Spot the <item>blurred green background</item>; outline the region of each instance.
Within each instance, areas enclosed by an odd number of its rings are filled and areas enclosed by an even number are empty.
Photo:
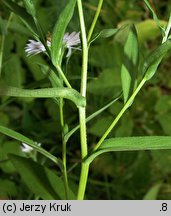
[[[91,166],[86,195],[86,199],[171,199],[171,151],[159,151],[120,152],[104,154],[96,159]],[[136,99],[132,107],[126,113],[117,126],[111,133],[110,137],[154,135],[171,135],[171,58],[169,54],[160,66],[158,71],[154,78],[147,83]],[[50,86],[48,79],[42,72],[41,63],[48,64],[48,60],[45,55],[38,55],[30,57],[26,56],[24,49],[28,39],[33,39],[31,33],[16,15],[12,14],[0,3],[0,24],[1,36],[5,33],[5,43],[3,49],[2,73],[0,81],[0,85],[5,84],[18,87],[29,88],[41,88]],[[61,156],[61,133],[58,106],[50,99],[31,99],[0,97],[0,124],[13,129],[41,143],[43,147],[57,156]],[[126,34],[126,30],[112,38],[95,40],[90,49],[89,61],[87,98],[88,102],[87,113],[89,115],[104,105],[121,90],[120,69],[122,61],[123,44]],[[116,28],[129,23],[134,23],[137,29],[142,58],[157,47],[161,42],[161,34],[152,18],[151,14],[142,1],[138,0],[105,0],[96,28],[95,33],[108,28]],[[8,154],[12,153],[28,157],[21,150],[20,143],[0,134],[0,198],[19,199],[34,199],[35,197],[22,180],[8,159]],[[39,20],[46,34],[51,33],[61,10],[67,1],[62,0],[35,0]],[[88,132],[88,143],[90,148],[97,142],[119,111],[123,105],[124,101],[120,100],[99,116],[87,124]],[[77,191],[80,168],[80,150],[79,131],[72,136],[68,143],[67,154],[70,182]],[[67,71],[67,76],[73,86],[79,90],[80,83],[81,51],[73,54],[69,62],[64,61],[64,67]],[[168,19],[171,8],[171,0],[151,0],[149,1],[164,26]],[[79,123],[77,110],[72,103],[65,101],[64,113],[66,121],[70,129]],[[94,0],[83,0],[87,30],[89,29],[98,1]],[[68,32],[79,31],[78,15],[77,10],[68,28]],[[46,160],[45,164],[52,170],[58,173],[58,168]],[[10,15],[11,17],[8,30],[6,26]],[[40,164],[43,160],[42,156],[38,155]]]

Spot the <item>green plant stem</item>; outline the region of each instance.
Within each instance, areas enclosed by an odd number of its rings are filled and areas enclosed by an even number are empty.
[[[123,108],[121,110],[117,116],[106,131],[99,141],[96,145],[94,149],[92,150],[95,151],[100,147],[100,146],[105,139],[109,134],[111,131],[115,126],[125,112],[130,106],[133,103],[134,99],[146,81],[146,80],[144,77],[134,92],[125,104]]]
[[[88,150],[87,145],[86,128],[86,117],[85,108],[81,108],[80,106],[79,111],[80,126],[80,130],[81,148],[81,157],[83,160],[86,156],[87,158]],[[82,162],[81,167],[81,172],[80,176],[78,192],[77,197],[78,200],[83,200],[84,198],[86,188],[87,180],[88,180],[89,164],[84,162]]]
[[[80,92],[83,97],[86,97],[87,78],[88,60],[88,48],[87,44],[86,31],[84,19],[82,4],[82,2],[81,0],[77,0],[77,4],[78,8],[79,16],[81,30],[82,40],[82,51],[83,55],[82,64],[81,83],[81,87]],[[86,107],[79,107],[79,114],[80,130],[81,150],[81,156],[83,160],[87,155],[88,153],[87,143],[86,126]],[[88,177],[89,165],[82,163],[81,170],[79,185],[77,197],[78,200],[80,200],[84,199],[84,197],[87,181]]]
[[[163,38],[162,43],[166,42],[168,38],[170,30],[171,30],[171,14],[170,12],[169,20],[166,28],[164,37]]]
[[[67,171],[66,156],[66,143],[63,138],[62,149],[62,155],[63,169],[64,182],[65,186],[65,191],[66,199],[69,199],[69,192],[68,194],[69,190],[68,177]]]
[[[63,106],[63,98],[60,98],[60,102],[59,106],[60,110],[60,120],[62,132],[62,154],[63,170],[63,176],[64,180],[65,192],[66,199],[70,198],[68,196],[69,187],[68,182],[67,168],[66,161],[66,143],[64,137],[64,123],[65,125],[64,121]]]
[[[84,20],[83,12],[82,8],[82,4],[81,0],[77,0],[78,4],[79,13],[80,21],[81,30],[82,38],[82,52],[83,56],[82,61],[82,66],[81,83],[81,87],[80,92],[83,97],[86,97],[87,78],[88,61],[88,48],[86,36],[86,30]]]
[[[95,112],[86,118],[86,123],[87,123],[91,120],[96,117],[101,113],[108,108],[121,97],[119,96],[115,98],[115,99],[110,102],[105,106]],[[67,142],[69,138],[70,138],[72,134],[76,132],[80,127],[80,125],[78,125],[75,127],[66,134],[65,137],[66,142]],[[0,107],[1,109],[1,105]]]
[[[69,197],[69,193],[68,195],[69,190],[68,177],[67,171],[66,154],[66,145],[67,143],[64,138],[65,134],[64,133],[64,127],[65,123],[64,121],[63,104],[63,100],[64,102],[63,98],[60,98],[59,106],[60,112],[60,121],[62,133],[62,156],[63,170],[63,174],[65,190],[65,196],[68,201]],[[57,65],[56,67],[58,71],[59,75],[62,79],[68,88],[72,88],[69,82],[63,72],[60,65]]]
[[[77,200],[83,200],[84,198],[86,187],[88,178],[89,168],[89,163],[85,162],[87,163],[83,162],[81,168],[81,172],[80,179],[79,188],[77,196]]]
[[[87,40],[89,43],[94,30],[96,24],[101,10],[103,2],[103,0],[99,0],[99,1],[95,15],[92,23],[88,34]]]
[[[13,12],[12,14],[11,12],[6,26],[4,32],[2,32],[1,40],[0,55],[0,76],[1,78],[2,67],[3,53],[4,46],[5,40],[5,34],[8,29],[10,22],[13,16]]]
[[[72,87],[67,79],[60,66],[58,65],[56,65],[56,68],[59,74],[68,88],[72,88]]]
[[[1,37],[1,42],[0,55],[0,76],[1,78],[2,66],[3,52],[5,39],[5,35],[3,34]]]

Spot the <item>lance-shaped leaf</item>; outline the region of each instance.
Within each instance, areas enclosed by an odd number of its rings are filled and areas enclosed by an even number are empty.
[[[61,168],[61,164],[60,160],[58,160],[55,156],[51,154],[41,147],[37,145],[34,141],[23,135],[13,130],[6,127],[0,125],[0,133],[1,133],[10,137],[21,142],[22,143],[20,144],[25,143],[27,144],[38,152],[40,153],[51,160],[52,161],[59,165]]]
[[[135,28],[134,25],[130,27],[130,30],[124,47],[123,62],[121,69],[121,75],[123,94],[124,98],[124,102],[126,102],[134,90],[137,73],[138,67],[137,68],[138,62],[138,57],[139,49],[138,44],[137,33]]]
[[[36,25],[35,24],[34,20],[30,14],[26,12],[28,11],[24,10],[26,9],[22,7],[10,0],[1,0],[3,4],[7,6],[10,10],[22,18],[23,21],[32,32],[36,35],[38,34]]]
[[[171,149],[171,136],[145,136],[143,137],[130,137],[114,138],[108,139],[103,142],[99,148],[88,157],[85,161],[86,162],[90,163],[99,155],[103,153],[115,151],[130,151],[149,150],[156,150],[161,149],[165,150],[167,149]]]
[[[36,15],[36,13],[35,6],[32,0],[23,0],[24,3],[27,11],[31,16],[35,17]]]
[[[60,87],[58,88],[51,88],[37,89],[31,90],[27,89],[23,89],[12,87],[0,87],[0,96],[7,96],[18,97],[22,97],[41,98],[65,98],[70,100],[74,102],[78,107],[80,106],[84,107],[86,103],[85,98],[80,95],[76,90],[69,88]]]
[[[63,40],[63,39],[67,25],[68,25],[73,15],[76,2],[76,0],[69,0],[68,3],[60,15],[58,19],[56,24],[55,25],[52,36],[51,51],[51,55],[52,61],[55,66],[58,64],[60,53],[61,55],[60,50],[62,46]]]
[[[114,28],[112,29],[103,29],[98,35],[98,37],[103,38],[107,38],[115,35],[119,30],[120,29]]]
[[[163,58],[166,54],[171,48],[171,40],[167,40],[166,42],[161,45],[148,56],[147,57],[144,63],[143,68],[143,73],[146,80],[147,80],[151,79],[156,72],[158,67],[161,62]]]
[[[53,172],[49,169],[29,159],[14,155],[9,155],[9,157],[15,167],[21,176],[23,180],[30,190],[31,191],[37,196],[43,199],[51,200],[62,199],[62,200],[66,199],[65,195],[65,191],[64,184],[62,178],[59,177]],[[69,199],[75,199],[75,196],[71,190],[69,188]]]
[[[163,27],[161,26],[160,21],[157,16],[157,15],[149,3],[148,0],[144,0],[145,3],[148,8],[151,12],[153,16],[153,18],[156,23],[156,24],[160,30],[163,35],[164,35],[165,31]]]
[[[118,33],[118,31],[121,29],[114,28],[112,29],[104,29],[98,33],[95,34],[91,40],[89,44],[91,44],[96,40],[102,38],[106,38],[111,37]]]

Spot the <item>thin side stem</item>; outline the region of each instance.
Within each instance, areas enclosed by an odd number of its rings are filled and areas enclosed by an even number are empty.
[[[68,175],[67,171],[66,156],[66,143],[63,138],[62,149],[62,155],[63,169],[64,184],[65,186],[65,194],[67,201],[69,198],[69,190]]]
[[[163,38],[162,43],[166,42],[168,38],[170,30],[171,30],[171,12],[170,15],[169,19],[165,32],[165,36]]]
[[[1,42],[0,55],[0,76],[1,78],[2,66],[3,52],[5,39],[5,35],[3,34],[1,37]]]
[[[94,18],[89,31],[87,41],[89,42],[91,38],[96,24],[101,10],[103,2],[103,0],[99,0],[99,2],[97,8],[96,13],[94,17]]]
[[[82,4],[82,2],[81,0],[77,0],[77,4],[78,8],[79,16],[81,30],[82,40],[82,51],[83,55],[82,64],[81,83],[81,85],[80,92],[83,97],[86,97],[87,78],[88,60],[88,48],[87,44],[86,31],[84,19]],[[86,157],[88,153],[87,143],[86,126],[86,107],[79,107],[79,114],[80,130],[81,150],[81,155],[82,159]],[[88,175],[89,165],[82,163],[80,178],[78,191],[77,198],[77,199],[81,200],[85,198],[84,197],[87,181]]]
[[[64,82],[68,88],[72,88],[72,87],[67,79],[60,66],[58,65],[56,65],[56,68],[59,74],[62,78]]]
[[[62,132],[62,154],[63,170],[64,183],[65,187],[65,194],[67,200],[69,198],[68,195],[69,188],[68,181],[67,169],[66,160],[66,143],[64,137],[64,121],[63,106],[63,98],[60,98],[60,102],[59,106],[60,110],[60,120]]]
[[[1,40],[0,55],[0,76],[1,78],[2,67],[3,53],[4,46],[5,40],[5,35],[6,34],[2,33]],[[13,13],[10,13],[10,14],[6,27],[4,31],[6,32],[9,26],[11,20],[13,16]]]
[[[64,131],[65,122],[64,121],[63,102],[64,102],[63,98],[60,98],[59,104],[60,116],[60,121],[62,133],[62,156],[63,172],[64,183],[65,191],[65,196],[68,201],[69,197],[69,188],[68,179],[67,168],[66,151],[67,153],[66,146],[66,142],[64,136],[65,136]],[[63,72],[60,65],[57,65],[56,67],[60,76],[61,77],[68,88],[72,88],[69,82]]]
[[[125,104],[123,108],[121,110],[117,116],[106,131],[99,141],[96,145],[94,149],[92,150],[95,151],[100,147],[100,146],[105,139],[109,134],[111,131],[115,126],[125,112],[130,106],[133,102],[135,97],[138,93],[146,81],[147,80],[143,79],[142,80],[132,95],[129,99]]]

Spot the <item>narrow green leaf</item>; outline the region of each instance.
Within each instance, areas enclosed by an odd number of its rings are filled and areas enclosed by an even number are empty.
[[[90,163],[99,155],[106,152],[119,151],[131,151],[148,150],[167,149],[171,149],[171,136],[145,136],[143,137],[130,137],[114,138],[108,139],[104,141],[98,149],[98,150],[92,153],[85,161],[86,162]]]
[[[65,196],[65,191],[64,184],[62,178],[59,177],[53,172],[49,169],[35,162],[30,159],[14,155],[9,155],[10,159],[21,176],[23,180],[30,190],[37,196],[41,197],[42,199],[49,200],[55,200],[59,198],[63,200],[66,199]],[[75,199],[75,196],[71,190],[69,190],[69,198],[71,199]]]
[[[157,16],[155,12],[149,3],[148,0],[144,0],[145,3],[148,8],[151,12],[153,16],[153,18],[156,23],[162,34],[163,36],[165,33],[165,32],[164,28],[160,25],[160,21]]]
[[[163,58],[166,54],[171,48],[171,40],[167,40],[166,42],[162,44],[148,56],[147,57],[144,63],[143,68],[143,74],[145,74],[145,76],[144,76],[146,80],[147,80],[151,79],[156,72],[158,67],[161,62]]]
[[[51,51],[51,55],[53,64],[56,66],[58,64],[59,58],[61,53],[60,52],[61,46],[62,48],[63,39],[67,25],[68,25],[73,15],[76,2],[76,0],[69,0],[68,3],[60,15],[58,19],[56,24],[55,25],[52,36]]]
[[[124,102],[126,102],[134,90],[137,73],[138,56],[139,50],[138,44],[137,33],[135,28],[134,25],[130,27],[130,30],[124,47],[123,62],[121,69],[121,74],[122,86],[123,90]]]
[[[31,16],[35,17],[36,15],[36,13],[35,6],[32,0],[23,0],[24,3],[27,11]]]
[[[119,29],[115,28],[113,29],[103,29],[99,34],[98,33],[99,37],[103,38],[107,38],[112,36],[116,34],[117,33]]]
[[[12,87],[0,87],[0,96],[7,96],[18,97],[22,97],[41,98],[64,98],[68,99],[72,101],[78,106],[82,106],[84,107],[86,102],[84,97],[81,96],[76,90],[69,88],[65,88],[61,87],[57,88],[53,88],[37,89],[33,90],[23,89]]]
[[[1,0],[3,4],[7,6],[10,10],[22,18],[22,19],[29,29],[36,35],[37,35],[37,28],[34,22],[34,20],[30,14],[28,14],[26,10],[24,10],[26,9],[22,7],[10,0]]]
[[[48,158],[52,161],[57,164],[61,167],[60,161],[54,156],[45,150],[41,147],[36,144],[35,143],[34,141],[19,133],[13,130],[6,127],[0,125],[0,133],[4,134],[21,142],[21,144],[24,143],[28,144],[31,147],[43,155]]]
[[[156,183],[154,183],[156,184],[152,186],[146,194],[143,199],[144,200],[156,200],[157,198],[157,196],[162,185],[162,181]]]
[[[112,29],[104,29],[98,33],[94,35],[90,42],[88,43],[91,44],[96,40],[100,38],[106,38],[114,36],[119,30],[120,29],[114,28]]]

